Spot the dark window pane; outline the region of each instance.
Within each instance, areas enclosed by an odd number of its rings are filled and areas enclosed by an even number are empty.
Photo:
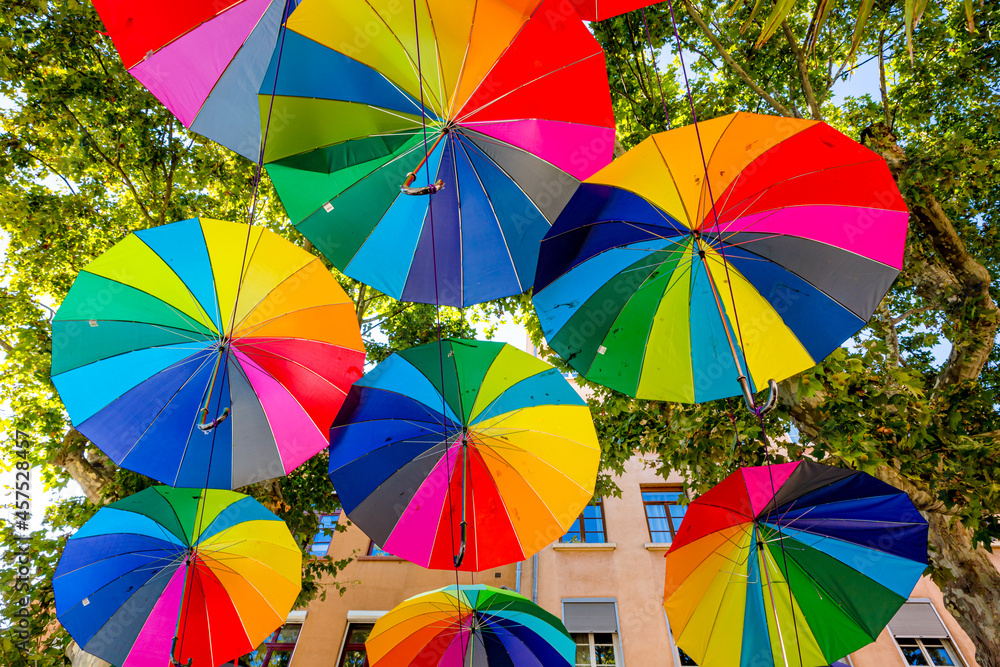
[[[611,645],[613,642],[613,635],[609,633],[594,633],[594,643],[601,645]]]
[[[598,667],[608,666],[612,666],[616,665],[613,647],[609,646],[595,646],[595,653],[596,663]]]
[[[901,646],[901,650],[907,665],[916,666],[925,666],[928,664],[921,650],[918,646]]]
[[[931,664],[938,666],[952,666],[955,664],[949,654],[943,646],[925,646],[927,652],[931,659]]]
[[[297,624],[290,624],[282,627],[271,640],[274,643],[295,643],[301,631],[301,625]]]
[[[357,650],[346,650],[343,663],[344,667],[364,667],[366,655],[365,651]]]
[[[348,641],[349,644],[362,644],[366,641],[368,636],[373,628],[373,624],[352,624],[350,630]]]
[[[270,657],[267,663],[266,667],[288,667],[291,661],[292,653],[292,649],[272,649]]]

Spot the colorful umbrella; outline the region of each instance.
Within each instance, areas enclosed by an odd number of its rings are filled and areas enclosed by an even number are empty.
[[[272,55],[281,46],[280,26],[299,0],[227,0],[223,2],[208,2],[204,0],[181,0],[170,2],[154,0],[94,0],[94,4],[127,70],[158,98],[187,127],[255,161],[260,156],[261,130],[256,98]]]
[[[571,0],[581,18],[587,21],[596,21],[608,19],[628,12],[656,4],[660,0]]]
[[[394,353],[354,385],[331,431],[330,477],[349,518],[388,552],[426,567],[450,570],[458,560],[463,570],[477,571],[525,559],[565,533],[593,496],[600,451],[588,406],[556,368],[511,346],[493,342],[451,339]]]
[[[195,219],[140,231],[122,241],[82,270],[53,320],[52,378],[75,426],[117,464],[174,486],[233,488],[286,474],[326,446],[326,433],[351,384],[362,374],[364,351],[353,303],[318,259],[269,231],[215,220]]]
[[[212,667],[249,652],[284,622],[299,592],[301,575],[301,551],[283,522],[251,497],[230,491],[152,487],[102,508],[68,540],[53,579],[57,618],[84,651],[120,667],[167,666],[171,657],[182,664],[193,659],[193,667]]]
[[[873,641],[905,601],[927,565],[927,524],[906,494],[863,473],[804,461],[778,465],[742,468],[689,505],[686,517],[668,554],[664,603],[677,644],[702,667],[767,665],[824,666]]]
[[[560,620],[517,593],[480,584],[447,587],[410,598],[379,619],[365,644],[371,667],[407,667],[413,665],[432,667],[557,667],[574,665],[576,645]]]
[[[268,172],[292,221],[305,236],[344,273],[404,301],[464,306],[523,292],[532,286],[539,242],[579,182],[610,162],[614,141],[614,124],[603,51],[580,21],[548,19],[553,0],[430,0],[413,5],[392,0],[304,0],[288,21],[284,45],[260,89],[261,118],[273,117],[264,154]]]
[[[780,380],[813,366],[866,324],[901,268],[908,213],[888,168],[879,156],[821,122],[736,113],[650,137],[582,185],[542,243],[533,300],[549,345],[586,378],[636,397],[694,403],[740,394],[743,376],[754,391],[770,378]]]

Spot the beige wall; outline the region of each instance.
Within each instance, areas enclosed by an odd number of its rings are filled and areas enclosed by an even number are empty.
[[[662,606],[662,594],[665,576],[665,545],[651,545],[640,492],[641,486],[680,482],[680,477],[660,478],[647,461],[637,457],[627,462],[625,475],[617,480],[623,495],[604,499],[607,545],[551,545],[539,552],[537,576],[538,604],[561,618],[564,598],[614,598],[619,608],[621,662],[628,667],[674,667],[674,655]],[[411,595],[456,583],[453,572],[432,572],[403,561],[361,557],[346,568],[338,579],[347,584],[347,592],[341,597],[332,587],[326,601],[316,601],[311,605],[290,667],[324,667],[337,664],[346,628],[348,611],[387,611]],[[910,598],[929,598],[933,602],[969,667],[976,667],[971,642],[944,607],[939,589],[926,577],[919,582]],[[889,632],[883,631],[877,642],[851,655],[854,667],[903,667],[904,663]],[[370,540],[353,525],[344,533],[335,533],[330,552],[337,559],[366,552]],[[516,589],[516,565],[472,575],[462,573],[460,583],[483,583]],[[533,591],[532,559],[523,562],[520,593],[531,599]],[[993,555],[994,560],[1000,567],[1000,554]]]

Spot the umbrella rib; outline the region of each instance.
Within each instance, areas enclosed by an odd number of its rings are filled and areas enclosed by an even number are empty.
[[[456,143],[460,146],[468,161],[469,165],[479,184],[490,206],[491,211],[497,224],[497,228],[503,240],[504,246],[507,252],[507,256],[517,282],[519,291],[524,293],[525,289],[523,286],[515,263],[502,225],[497,214],[490,195],[482,181],[482,180],[463,141],[460,137]],[[503,172],[511,181],[525,196],[530,202],[531,200],[512,177]],[[496,164],[489,156],[485,156],[492,164]],[[455,165],[457,171],[457,160]],[[535,206],[533,200],[531,205]]]
[[[106,276],[95,274],[91,274],[148,296],[164,305],[185,324],[199,326],[204,326],[196,320],[183,312],[163,299],[147,291]],[[202,333],[196,329],[188,326],[176,328],[188,331],[195,334]],[[217,338],[213,335],[213,340],[217,340],[221,339],[221,332]],[[98,320],[101,321],[128,321],[126,320]],[[147,324],[143,322],[137,322],[141,324]]]
[[[440,51],[440,42],[438,38],[435,22],[431,10],[430,3],[424,0],[424,3],[431,26],[431,31],[434,43],[434,50],[436,58],[436,66],[438,81],[438,91],[440,99],[442,116],[448,113],[448,101],[446,95],[446,86],[444,78],[443,60]]]
[[[747,196],[736,204],[741,204],[751,199],[743,209],[744,212],[755,202],[760,200],[763,196],[776,187],[807,176],[811,176],[839,169],[858,166],[875,162],[879,162],[878,158],[837,165],[836,165],[798,174],[767,185],[766,187],[758,191]],[[724,232],[744,215],[741,213],[735,216],[727,225],[719,230]]]
[[[140,441],[167,407],[198,373],[210,362],[213,355],[208,354],[205,359],[181,385],[161,408],[139,436],[121,459],[122,463],[129,456]],[[182,363],[178,362],[160,371],[153,376],[158,375]],[[195,419],[192,423],[192,429],[194,424]],[[136,388],[132,387],[129,391]],[[191,357],[185,358],[190,359]]]
[[[454,119],[456,124],[464,123],[466,119],[480,112],[508,96],[513,94],[525,87],[543,79],[553,74],[585,62],[598,56],[603,56],[603,51],[588,55],[573,62],[563,65],[529,81],[523,83],[519,85],[511,90],[468,112],[460,118]],[[472,91],[474,96],[476,91]]]
[[[165,561],[164,565],[155,569],[162,569],[162,567],[167,567],[181,556],[186,553],[186,549],[178,548],[175,551],[179,554],[171,557],[161,556],[147,556],[144,554],[159,551],[171,552],[171,550],[162,548],[152,549],[130,551],[126,552],[119,552],[90,561],[74,569],[64,571],[53,578],[56,579],[61,579],[66,576],[76,574],[94,565],[123,556],[135,556],[149,559],[149,563],[128,571],[144,571],[154,569],[153,564],[161,561]],[[105,586],[121,578],[124,574],[106,583]],[[96,535],[92,537],[100,537],[105,535]]]
[[[238,577],[249,585],[260,597],[274,613],[275,617],[281,618],[281,616],[271,603],[271,601],[258,587],[255,583],[232,568],[223,564],[213,556],[206,558],[202,558],[206,565],[210,570],[214,570],[209,563],[209,561],[216,562],[220,562],[221,568],[228,573]],[[296,583],[290,581],[272,568],[268,568],[290,583]],[[240,557],[241,559],[247,557]],[[282,622],[285,620],[282,618]]]
[[[215,324],[205,307],[200,302],[187,284],[174,269],[172,265],[151,246],[145,242],[142,237],[136,236],[170,271],[177,279],[184,288],[193,304],[208,318],[208,323],[202,322],[207,328],[221,330],[221,320],[219,327]],[[217,303],[217,297],[215,293],[215,284],[212,289],[213,297]],[[199,221],[199,232],[204,240],[204,235]],[[219,330],[219,335],[220,339],[223,331]],[[218,310],[218,306],[215,302],[216,310]],[[207,253],[207,241],[205,244]]]
[[[323,303],[306,306],[292,310],[284,311],[272,317],[263,320],[247,327],[239,328],[249,317],[253,310],[249,311],[234,329],[232,339],[250,338],[254,337],[253,332],[287,316],[300,313],[311,310],[330,308],[345,307],[350,306],[349,302],[342,302],[338,303]],[[265,298],[275,291],[272,290],[253,308],[256,309]],[[279,284],[275,289],[281,285]]]
[[[220,353],[216,358],[216,363],[217,367],[214,373],[218,373],[218,366],[222,364],[223,356],[225,359],[225,366],[222,370],[222,379],[219,390],[219,404],[216,409],[216,416],[218,416],[220,407],[224,398],[222,390],[228,377],[229,369],[229,355],[228,351],[224,355]],[[192,436],[197,425],[198,417],[196,412],[196,416],[189,429],[187,438],[184,445],[172,486],[177,486],[177,482],[189,448],[191,444]],[[215,440],[217,433],[213,429],[212,434],[212,446],[210,450],[209,459],[206,471],[205,484],[206,490],[205,494],[207,498],[207,490],[209,478],[211,470],[212,460],[212,451],[214,451]],[[208,394],[208,401],[204,403],[203,409],[207,409],[211,401],[211,394]],[[204,512],[204,499],[198,503],[202,505],[202,519]],[[211,388],[211,384],[203,393],[202,401],[204,401],[204,394]],[[201,524],[200,518],[196,523],[196,527]],[[196,539],[193,534],[192,542]],[[234,313],[236,306],[234,301]],[[135,441],[137,445],[139,440]],[[143,436],[146,434],[144,430]],[[230,476],[230,481],[233,479]]]
[[[425,82],[422,72],[419,69],[408,51],[402,41],[389,24],[371,4],[368,0],[364,0],[375,15],[382,23],[397,43],[410,66],[413,74],[417,76],[418,87],[422,90],[426,89],[428,96],[433,100],[433,96],[429,82]],[[440,116],[439,110],[435,109],[435,115]],[[440,107],[441,103],[435,99],[439,106]]]
[[[303,369],[312,375],[320,379],[326,384],[332,387],[340,394],[346,396],[347,390],[337,385],[313,369],[290,357],[269,350],[263,349],[251,344],[246,344],[239,347],[246,348],[252,348],[257,351],[256,356],[282,360]]]

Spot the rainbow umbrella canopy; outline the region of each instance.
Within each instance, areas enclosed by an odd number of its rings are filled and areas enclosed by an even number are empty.
[[[516,592],[480,585],[451,586],[409,598],[379,619],[365,644],[371,667],[408,667],[412,665],[431,667],[558,667],[575,665],[576,645],[560,620]]]
[[[132,233],[81,271],[53,320],[52,378],[75,426],[117,464],[174,486],[233,488],[286,474],[327,446],[327,431],[354,380],[361,376],[365,355],[353,304],[319,259],[263,228],[197,218]]]
[[[614,123],[603,50],[579,20],[550,20],[555,0],[429,0],[412,5],[391,0],[304,0],[288,20],[284,43],[260,89],[260,116],[269,129],[264,155],[269,174],[293,223],[342,272],[400,300],[465,306],[523,292],[532,286],[540,240],[581,180],[610,162],[614,143]]]
[[[586,378],[636,397],[694,403],[740,394],[742,375],[754,391],[771,379],[780,380],[814,365],[866,324],[900,270],[909,214],[883,158],[821,122],[737,113],[652,136],[584,182],[542,242],[533,300],[548,344]]]
[[[102,508],[68,540],[52,580],[58,619],[84,651],[120,667],[144,667],[170,664],[171,655],[181,665],[192,659],[192,667],[214,667],[251,651],[284,622],[301,588],[301,551],[285,524],[251,497],[230,491],[152,487]]]
[[[677,644],[700,665],[707,667],[786,665],[794,667],[822,667],[874,641],[906,599],[927,566],[927,523],[905,493],[864,473],[802,461],[770,466],[742,468],[693,502],[667,556],[664,604]]]
[[[570,0],[581,18],[587,21],[596,21],[608,19],[628,12],[656,4],[660,0]]]
[[[255,161],[260,157],[261,131],[256,98],[272,55],[281,45],[281,24],[299,0],[227,0],[223,3],[194,0],[94,0],[94,4],[127,70],[158,98],[186,127]]]
[[[331,430],[330,476],[345,511],[358,526],[387,551],[425,567],[451,570],[459,559],[461,569],[473,572],[525,559],[565,533],[593,496],[600,450],[588,406],[556,368],[513,347],[496,342],[450,339],[394,353],[355,384]]]

